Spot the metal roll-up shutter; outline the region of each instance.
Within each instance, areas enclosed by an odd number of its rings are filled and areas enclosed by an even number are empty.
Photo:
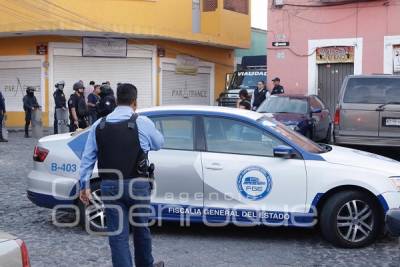
[[[56,55],[54,58],[54,70],[53,77],[55,83],[60,80],[64,80],[66,83],[65,93],[67,98],[73,93],[72,87],[75,82],[82,80],[87,85],[92,80],[100,84],[106,81],[110,81],[112,89],[116,92],[117,83],[123,83],[128,82],[134,84],[138,90],[138,108],[149,107],[153,105],[152,88],[152,58],[104,58],[88,57],[66,56]]]
[[[23,112],[23,103],[22,101],[23,97],[26,93],[26,89],[29,85],[35,88],[35,95],[38,101],[39,105],[44,107],[42,90],[41,85],[41,73],[40,60],[34,61],[23,61],[9,61],[0,63],[0,89],[5,99],[6,105],[6,110],[8,111]]]
[[[176,64],[168,63],[164,63],[162,66],[162,105],[210,105],[210,91],[211,67],[201,67],[196,75],[190,75],[176,74],[174,69]]]

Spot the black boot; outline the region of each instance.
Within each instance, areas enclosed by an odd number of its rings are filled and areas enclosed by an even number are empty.
[[[8,140],[3,138],[2,132],[0,129],[0,142],[8,142]]]

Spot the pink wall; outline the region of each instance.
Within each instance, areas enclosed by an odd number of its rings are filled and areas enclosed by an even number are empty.
[[[351,4],[326,7],[305,7],[284,5],[281,9],[273,7],[271,1],[268,10],[268,78],[279,76],[288,93],[307,93],[308,87],[308,40],[319,39],[357,38],[363,38],[362,69],[363,74],[383,73],[384,36],[395,35],[400,35],[400,5],[394,1],[372,1],[368,3]],[[321,1],[311,0],[285,0],[284,4],[313,5],[321,5]],[[284,39],[290,42],[290,46],[286,48],[272,48],[272,41],[280,41]],[[284,54],[284,58],[278,59],[277,56]],[[279,39],[283,34],[287,38]]]

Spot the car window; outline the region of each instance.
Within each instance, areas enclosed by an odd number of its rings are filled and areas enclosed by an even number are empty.
[[[242,71],[235,73],[232,79],[232,89],[242,88],[245,89],[253,89],[257,88],[257,83],[260,81],[265,81],[266,79],[266,72],[264,71]]]
[[[327,152],[322,147],[315,143],[313,141],[298,133],[285,126],[281,123],[277,121],[273,120],[273,121],[269,118],[265,116],[264,116],[257,120],[260,124],[271,128],[285,137],[298,146],[302,148],[302,149],[312,153],[322,153]]]
[[[157,117],[151,118],[155,124],[156,128],[163,134],[165,142],[163,148],[166,149],[189,150],[194,150],[193,118],[189,116],[172,116],[170,117]]]
[[[382,104],[390,102],[400,102],[400,78],[350,78],[347,84],[346,89],[343,102],[348,103]]]
[[[271,96],[266,100],[262,103],[257,112],[264,113],[291,113],[306,114],[308,109],[307,99],[303,98],[294,98],[279,96]]]
[[[269,156],[273,156],[273,148],[284,143],[280,140],[257,128],[248,124],[234,120],[212,117],[206,117],[204,120],[206,140],[207,144],[207,151],[212,152],[226,153],[250,155]]]

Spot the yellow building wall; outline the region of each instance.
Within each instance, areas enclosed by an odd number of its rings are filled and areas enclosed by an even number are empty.
[[[214,11],[206,12],[202,12],[201,17],[201,29],[202,33],[207,34],[211,36],[218,36],[222,43],[245,45],[247,49],[250,47],[251,35],[251,31],[246,29],[251,29],[250,14],[250,7],[249,10],[249,15],[244,14],[224,9],[223,6],[224,0],[218,0],[218,9]],[[249,8],[251,4],[249,0]]]
[[[223,0],[219,0],[217,11],[201,13],[201,33],[192,33],[192,0],[34,0],[0,0],[0,32],[13,34],[28,32],[71,31],[99,33],[124,34],[131,36],[141,36],[159,39],[165,38],[193,42],[239,48],[248,48],[250,44],[250,15],[229,11],[223,9]]]
[[[234,59],[233,50],[224,48],[213,47],[202,45],[196,45],[164,40],[136,40],[130,39],[129,44],[149,44],[164,48],[166,51],[166,57],[174,58],[179,54],[186,54],[201,59],[199,60],[210,62],[215,64],[215,93],[214,98],[216,99],[225,87],[225,74],[233,71]],[[24,37],[0,38],[0,56],[36,55],[36,46],[39,44],[47,44],[50,42],[81,42],[81,37],[42,36],[36,36],[32,37]],[[53,122],[53,114],[49,114],[49,97],[52,97],[51,92],[49,94],[49,88],[54,88],[48,84],[48,78],[46,75],[44,92],[45,96],[45,111],[42,115],[43,124],[46,126],[51,126]],[[24,112],[7,112],[7,127],[20,127],[24,125]],[[157,76],[157,104],[159,104],[160,95],[159,76]],[[157,58],[157,66],[159,66],[159,58]],[[48,57],[46,54],[46,60],[48,63]],[[22,107],[22,98],[21,105]]]

